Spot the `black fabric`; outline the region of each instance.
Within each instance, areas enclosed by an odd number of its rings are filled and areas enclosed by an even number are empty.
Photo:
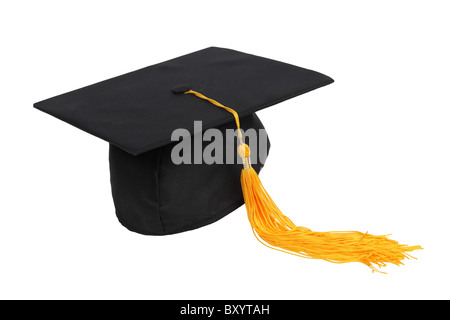
[[[172,87],[172,92],[175,94],[182,94],[186,92],[192,88],[188,85],[178,85],[173,88]]]
[[[202,129],[218,128],[223,132],[227,129],[236,129],[232,114],[192,95],[174,94],[183,92],[190,88],[236,110],[239,115],[242,129],[262,129],[263,126],[254,112],[333,82],[331,78],[320,73],[284,63],[232,50],[214,47],[210,47],[190,54],[132,72],[48,99],[34,104],[36,108],[109,142],[110,146],[110,165],[112,193],[118,219],[128,229],[145,235],[162,235],[176,233],[200,227],[218,220],[244,203],[239,179],[242,166],[239,162],[234,164],[174,164],[171,158],[172,149],[175,144],[171,141],[172,131],[182,128],[188,130],[188,136],[194,134],[194,121],[202,121]],[[256,171],[261,170],[264,160],[259,158],[252,164]],[[231,149],[235,158],[237,145]],[[250,145],[254,157],[254,148]],[[262,141],[262,134],[257,138]]]
[[[110,167],[112,192],[118,219],[128,230],[147,235],[164,235],[176,233],[198,228],[216,221],[238,208],[244,203],[240,183],[241,164],[184,164],[176,165],[170,160],[173,143],[135,156],[117,147],[110,145]],[[241,119],[241,127],[245,130],[252,128],[257,132],[264,127],[257,116],[253,114]],[[217,128],[223,133],[228,129],[235,129],[235,124],[231,122]],[[262,160],[258,156],[253,166],[258,173],[263,166]],[[231,149],[236,160],[237,142],[235,138]],[[258,133],[258,145],[262,139]],[[271,147],[267,139],[267,151]],[[193,148],[194,139],[190,139]],[[227,162],[224,154],[223,163]],[[226,149],[226,138],[223,144]],[[207,143],[203,143],[203,150]]]
[[[233,120],[232,115],[209,104],[192,95],[174,95],[171,90],[178,85],[186,85],[236,110],[241,118],[287,99],[331,83],[332,79],[320,73],[280,62],[228,49],[211,47],[82,88],[33,104],[39,109],[109,142],[134,155],[142,153],[168,144],[173,130],[179,128],[192,129],[193,120],[202,120],[204,129],[217,127]]]

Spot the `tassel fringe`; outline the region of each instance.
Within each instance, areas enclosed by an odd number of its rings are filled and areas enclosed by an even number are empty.
[[[241,184],[249,220],[256,238],[267,247],[305,258],[320,259],[335,263],[359,262],[365,264],[374,271],[381,272],[373,266],[385,267],[388,262],[397,265],[402,265],[402,259],[415,258],[407,253],[422,248],[421,246],[413,246],[403,245],[394,240],[389,239],[386,235],[376,236],[355,231],[314,232],[307,228],[297,226],[280,211],[263,186],[254,168],[242,169]]]

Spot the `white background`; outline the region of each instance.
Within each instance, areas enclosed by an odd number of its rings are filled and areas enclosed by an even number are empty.
[[[0,140],[0,299],[449,299],[450,152],[449,41],[450,22],[448,1],[194,1],[3,1],[0,7]],[[278,205],[294,222],[317,231],[338,230],[358,230],[375,234],[393,233],[392,238],[410,245],[420,244],[425,248],[400,267],[392,265],[384,269],[388,274],[372,274],[369,268],[357,263],[338,265],[322,261],[303,259],[268,249],[254,239],[243,207],[217,222],[201,229],[167,237],[146,237],[127,231],[116,219],[109,185],[108,144],[33,108],[32,103],[78,88],[209,46],[226,47],[313,69],[333,77],[336,83],[257,113],[265,125],[273,146],[261,178]]]

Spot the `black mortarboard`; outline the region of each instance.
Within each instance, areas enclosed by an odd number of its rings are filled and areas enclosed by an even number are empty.
[[[228,128],[236,128],[230,114],[194,97],[181,97],[173,92],[186,86],[209,95],[235,108],[241,118],[242,128],[264,129],[254,112],[295,96],[331,83],[332,79],[322,74],[287,64],[232,50],[211,47],[82,88],[36,103],[35,107],[110,143],[110,164],[112,191],[118,218],[128,229],[145,234],[171,234],[199,227],[217,220],[244,204],[239,184],[240,164],[191,165],[187,164],[174,165],[171,160],[171,151],[174,144],[171,140],[174,129],[185,128],[193,135],[194,121],[202,121],[202,129],[217,128],[223,132]],[[254,165],[259,170],[263,164],[259,161]]]
[[[212,164],[204,163],[198,164],[196,159],[181,164],[173,163],[172,152],[176,143],[172,141],[174,130],[185,129],[192,138],[190,147],[195,148],[195,136],[208,129],[217,129],[224,134],[229,129],[255,129],[258,143],[269,149],[269,142],[260,135],[264,127],[254,112],[334,82],[331,78],[320,73],[288,64],[228,49],[211,47],[113,78],[36,103],[35,107],[110,143],[110,166],[112,191],[117,215],[121,223],[130,230],[143,234],[158,235],[172,234],[200,227],[218,220],[243,204],[245,199],[250,222],[260,238],[273,247],[293,252],[298,255],[333,260],[330,255],[303,247],[286,245],[292,239],[284,239],[284,231],[295,234],[300,231],[302,237],[313,236],[308,240],[314,247],[315,235],[308,229],[294,226],[286,217],[282,216],[264,189],[260,189],[257,175],[265,159],[257,156],[252,158],[253,168],[249,170],[249,153],[242,141],[233,140],[233,144],[241,148],[239,154],[244,160],[244,169],[241,174],[242,164],[226,164],[226,155],[222,155],[223,160]],[[200,133],[195,131],[194,121],[202,121]],[[234,117],[229,113],[214,107],[211,103],[233,113]],[[224,139],[221,143],[226,150],[228,141]],[[240,174],[243,191],[238,187]],[[376,264],[384,264],[382,260],[371,261]],[[366,259],[354,260],[368,264]],[[337,243],[342,243],[342,238],[334,239]],[[260,214],[268,214],[262,219]]]
[[[333,82],[331,78],[320,73],[279,62],[232,50],[211,47],[82,88],[36,103],[35,107],[98,137],[103,139],[131,154],[136,155],[152,150],[170,143],[173,130],[179,128],[193,129],[193,120],[203,120],[203,129],[217,127],[233,120],[228,113],[219,111],[196,99],[181,99],[173,94],[171,90],[187,84],[191,89],[202,92],[234,107],[241,118],[262,109]]]

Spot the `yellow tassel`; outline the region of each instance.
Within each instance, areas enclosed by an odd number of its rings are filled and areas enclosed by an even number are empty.
[[[238,148],[238,153],[243,160],[244,167],[241,174],[241,185],[248,216],[254,235],[261,243],[270,248],[305,258],[320,259],[335,263],[359,262],[365,264],[374,271],[381,272],[373,266],[385,267],[388,262],[397,265],[401,265],[403,259],[415,258],[407,253],[422,248],[421,246],[410,246],[400,244],[396,241],[390,239],[385,235],[376,236],[355,231],[314,232],[307,228],[297,226],[280,211],[263,186],[257,174],[250,164],[250,150],[247,144],[242,143],[242,136],[240,132],[238,114],[232,109],[224,106],[218,102],[190,89],[186,94],[192,94],[232,113],[235,118],[241,143]]]
[[[304,227],[298,227],[280,211],[263,186],[258,175],[252,167],[242,170],[241,177],[241,185],[249,220],[256,238],[263,244],[273,249],[293,254],[302,257],[314,259],[321,259],[336,263],[360,262],[368,266],[374,271],[379,271],[372,266],[384,267],[388,263],[401,265],[403,259],[413,257],[406,253],[422,248],[418,246],[409,246],[400,244],[384,235],[376,236],[355,231],[339,232],[316,232]],[[247,145],[242,145],[237,149],[243,160],[251,155]]]

